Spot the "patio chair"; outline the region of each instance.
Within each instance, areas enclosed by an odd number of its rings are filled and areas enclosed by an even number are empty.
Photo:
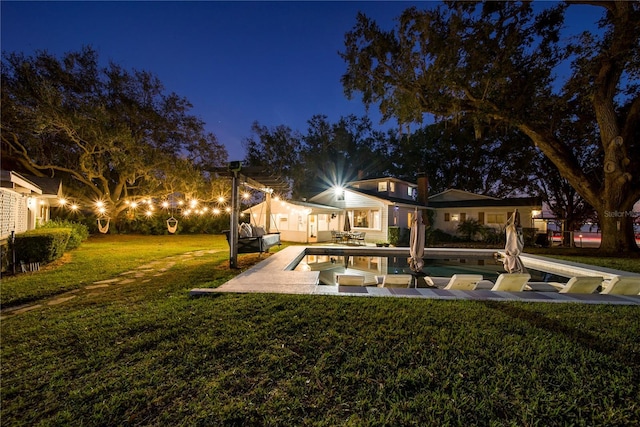
[[[477,284],[483,279],[482,275],[458,274],[454,274],[451,278],[448,283],[443,289],[448,290],[472,290],[476,289]]]
[[[509,273],[507,274],[500,274],[491,290],[494,291],[519,292],[523,291],[528,281],[531,277],[528,273],[520,274],[522,273]]]
[[[361,275],[336,274],[336,284],[344,286],[364,286],[365,276]]]
[[[598,287],[602,284],[603,277],[597,276],[576,276],[578,277],[573,277],[568,281],[566,285],[562,287],[559,291],[559,293],[583,293],[590,294],[595,292]]]
[[[393,274],[389,275],[384,275],[383,282],[380,286],[383,287],[408,288],[412,281],[412,276],[409,274]]]
[[[601,294],[633,295],[640,295],[640,277],[636,276],[614,276],[606,287],[602,290]]]

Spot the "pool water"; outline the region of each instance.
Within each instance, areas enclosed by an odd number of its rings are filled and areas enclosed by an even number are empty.
[[[335,274],[356,274],[365,276],[365,283],[370,284],[376,283],[376,276],[395,274],[408,274],[413,273],[409,267],[409,256],[378,256],[356,255],[305,255],[293,270],[302,271],[320,271],[320,284],[335,285]],[[466,257],[454,258],[450,257],[430,258],[425,258],[423,271],[427,276],[436,277],[450,277],[455,274],[481,274],[484,279],[494,282],[500,274],[505,273],[502,260],[488,256],[480,257]],[[527,269],[532,282],[555,282],[566,283],[568,278],[537,270]]]

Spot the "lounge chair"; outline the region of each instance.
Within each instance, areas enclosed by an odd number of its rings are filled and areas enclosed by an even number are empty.
[[[494,291],[519,292],[524,291],[525,286],[530,278],[531,278],[530,274],[524,273],[509,273],[507,274],[500,274],[491,290]]]
[[[394,274],[390,275],[385,275],[381,287],[397,287],[408,288],[412,281],[412,276],[409,274]]]
[[[601,294],[633,295],[640,295],[640,277],[636,276],[614,276],[606,287],[602,290]]]
[[[337,285],[348,286],[364,286],[365,276],[361,275],[336,274],[336,281]]]
[[[454,274],[451,278],[449,282],[443,289],[448,290],[475,290],[479,281],[483,280],[482,275],[458,274]]]
[[[562,287],[559,291],[559,293],[583,293],[590,294],[595,292],[598,287],[602,284],[603,277],[597,276],[576,276],[578,277],[573,277],[568,281],[566,285]]]

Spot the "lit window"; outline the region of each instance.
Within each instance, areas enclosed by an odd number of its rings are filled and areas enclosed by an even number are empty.
[[[394,182],[390,182],[389,185],[389,190],[391,193],[395,192],[395,184]]]
[[[492,224],[503,224],[506,222],[506,218],[505,214],[495,214],[487,213],[486,216],[487,223]]]
[[[382,182],[378,182],[378,191],[381,192],[386,192],[387,190],[387,182],[385,181],[380,181]]]

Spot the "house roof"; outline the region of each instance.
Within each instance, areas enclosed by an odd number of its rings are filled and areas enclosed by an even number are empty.
[[[401,205],[405,205],[415,207],[421,207],[423,208],[428,207],[419,202],[414,200],[410,200],[381,194],[375,191],[371,191],[362,189],[349,188],[348,190],[353,192],[358,193],[384,201],[390,204]]]
[[[5,188],[11,188],[15,191],[23,193],[27,192],[30,193],[42,194],[43,192],[41,188],[35,183],[23,176],[15,172],[11,171],[2,170],[0,176],[1,186]],[[21,192],[20,189],[24,189]]]
[[[471,207],[502,207],[525,206],[532,206],[542,209],[542,200],[537,197],[523,197],[521,198],[515,198],[495,199],[491,198],[487,199],[467,200],[434,201],[429,200],[429,206],[435,208]]]
[[[428,198],[429,202],[434,201],[434,202],[439,201],[468,200],[480,200],[478,199],[487,200],[500,200],[497,198],[478,194],[462,190],[456,189],[448,189],[444,191],[431,196]]]
[[[302,201],[289,200],[284,201],[284,203],[311,209],[317,213],[326,212],[339,212],[343,210],[337,207]],[[260,203],[242,211],[245,213],[254,210],[264,204],[264,201]],[[281,202],[272,201],[272,204]]]
[[[60,179],[44,177],[38,177],[30,175],[25,175],[28,179],[42,189],[43,195],[49,195],[60,196],[62,189],[62,183]]]

